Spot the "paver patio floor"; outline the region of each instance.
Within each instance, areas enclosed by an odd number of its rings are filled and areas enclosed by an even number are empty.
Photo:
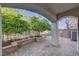
[[[64,56],[62,55],[69,56],[73,56],[71,55],[75,56],[76,54],[76,46],[75,48],[76,44],[77,43],[73,43],[73,44],[69,41],[67,39],[63,40],[64,39],[60,40],[60,44],[61,43],[59,47],[56,47],[51,44],[51,36],[47,36],[44,38],[45,39],[38,42],[34,42],[24,46],[16,52],[11,54],[11,56]],[[70,46],[69,47],[69,45],[70,45]]]

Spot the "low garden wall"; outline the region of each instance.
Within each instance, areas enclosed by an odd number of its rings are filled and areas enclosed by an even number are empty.
[[[35,42],[39,41],[43,38],[41,37],[33,37],[29,38],[25,39],[27,38],[24,39],[23,37],[23,39],[12,42],[10,42],[10,44],[6,46],[3,46],[2,50],[3,52],[3,56],[8,55],[15,52],[23,46],[33,42]]]
[[[8,41],[8,38],[3,38],[7,40],[4,40],[2,46],[3,46],[2,51],[3,51],[3,55],[8,55],[15,52],[23,46],[33,42],[41,41],[39,40],[44,39],[42,36],[47,36],[51,34],[47,33],[49,34],[44,33],[46,34],[41,34],[41,36],[35,36],[35,33],[34,33],[30,35],[25,35],[25,33],[23,34],[19,34],[19,38],[17,34],[16,37],[12,37],[12,35]]]
[[[24,39],[12,42],[10,42],[11,44],[3,47],[2,49],[3,51],[3,55],[7,55],[17,51],[19,49],[23,46],[32,42],[35,42],[36,40],[35,36],[34,38],[32,38]]]

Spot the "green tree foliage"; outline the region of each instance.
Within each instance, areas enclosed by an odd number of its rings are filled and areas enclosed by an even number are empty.
[[[40,33],[41,32],[48,30],[50,30],[50,28],[51,28],[49,23],[48,22],[48,21],[41,19],[40,18],[35,16],[29,17],[28,21],[26,18],[27,21],[23,20],[22,19],[22,15],[20,15],[18,11],[16,9],[6,8],[2,8],[2,20],[3,18],[2,23],[2,28],[3,34],[9,35],[12,34],[21,33],[27,31],[36,31]]]
[[[3,34],[9,35],[12,34],[21,33],[28,30],[28,23],[26,21],[22,20],[21,19],[22,16],[18,13],[20,12],[15,11],[17,10],[6,8],[2,8],[2,28]]]
[[[30,19],[28,21],[30,25],[30,29],[36,31],[40,32],[38,33],[48,30],[50,30],[51,26],[50,25],[47,21],[42,19],[42,21],[40,18],[34,16],[30,17]]]

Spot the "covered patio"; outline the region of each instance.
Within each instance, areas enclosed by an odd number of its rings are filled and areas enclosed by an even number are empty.
[[[13,4],[0,4],[1,5],[0,9],[1,7],[5,7],[18,8],[28,10],[38,13],[49,19],[52,23],[51,29],[51,39],[50,37],[49,35],[46,39],[45,37],[46,41],[42,41],[30,44],[28,46],[24,46],[21,50],[20,48],[20,51],[18,51],[15,53],[10,55],[24,55],[22,56],[26,55],[24,56],[28,55],[32,56],[33,55],[34,56],[39,55],[37,56],[41,55],[42,57],[43,55],[47,56],[45,55],[49,56],[47,55],[51,56],[55,55],[59,56],[60,54],[60,56],[65,55],[69,56],[70,55],[75,55],[73,56],[78,55],[79,55],[78,53],[79,51],[79,45],[78,41],[79,43],[78,32],[77,33],[77,45],[75,44],[73,44],[74,43],[69,41],[65,38],[61,38],[67,40],[65,42],[60,40],[59,41],[58,30],[59,32],[58,27],[58,23],[59,19],[63,18],[61,17],[70,16],[74,16],[78,18],[79,20],[79,4],[74,4],[76,3],[72,4],[69,3],[69,4],[62,3],[62,4],[53,3],[49,4],[50,3],[44,4],[45,3],[41,4],[43,3],[39,4],[15,4],[11,3]],[[0,31],[0,44],[1,42],[0,47],[0,52],[2,52],[2,47],[1,49],[2,45],[2,34]],[[3,21],[2,20],[2,18],[0,18],[0,21]],[[3,23],[0,22],[0,24],[1,25]],[[26,48],[29,46],[29,47],[27,50]],[[0,28],[2,27],[0,25]],[[75,47],[73,48],[72,46],[73,46]],[[69,45],[70,45],[71,46],[67,46]],[[1,16],[1,12],[0,14]],[[51,40],[50,42],[50,38]],[[2,55],[1,53],[0,55]],[[71,44],[73,45],[71,45],[70,44]]]

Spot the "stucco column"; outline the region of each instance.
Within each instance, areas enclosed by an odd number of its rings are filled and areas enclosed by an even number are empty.
[[[52,40],[51,38],[52,42],[51,43],[55,46],[59,46],[59,42],[58,35],[58,27],[57,22],[53,22],[55,23],[52,23],[51,30]]]
[[[78,40],[77,41],[77,50],[79,54],[79,19],[78,21],[78,31],[77,35],[78,39],[77,37]]]
[[[2,22],[1,11],[1,4],[0,6],[0,57],[2,54]]]
[[[77,50],[79,53],[79,28],[78,30],[78,35],[77,46]]]

